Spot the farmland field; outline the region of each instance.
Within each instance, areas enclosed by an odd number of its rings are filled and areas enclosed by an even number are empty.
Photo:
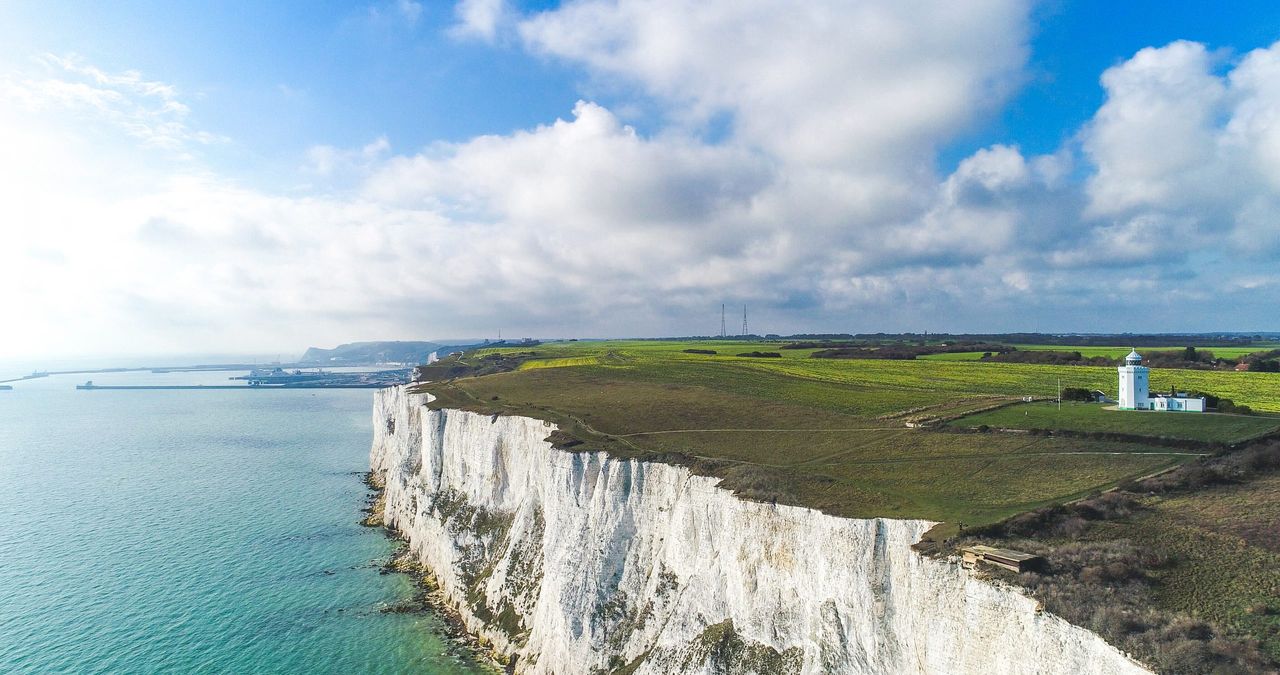
[[[732,341],[657,341],[559,342],[537,347],[539,360],[531,361],[528,368],[550,359],[595,356],[599,361],[587,368],[626,369],[640,375],[662,376],[655,372],[678,367],[680,376],[713,381],[734,380],[746,386],[757,386],[755,379],[769,375],[862,388],[869,394],[861,404],[879,414],[914,406],[913,402],[979,395],[1014,396],[1055,396],[1059,378],[1062,386],[1096,389],[1116,394],[1116,371],[1109,367],[1067,366],[917,359],[913,360],[811,359],[812,349],[795,350],[779,349],[779,343]],[[1150,384],[1151,391],[1164,391],[1172,388],[1210,392],[1261,411],[1280,412],[1280,375],[1273,373],[1197,370],[1152,369]],[[758,359],[733,355],[751,351],[778,351],[781,359]],[[716,350],[715,356],[682,353],[689,348]]]
[[[572,342],[482,351],[463,357],[475,363],[494,353],[524,359],[514,371],[423,385],[440,398],[435,405],[531,416],[556,422],[575,450],[603,450],[620,456],[652,458],[686,464],[699,473],[717,476],[746,497],[807,505],[838,515],[910,517],[970,523],[990,522],[1038,506],[1076,497],[1193,459],[1196,453],[1131,443],[1000,434],[949,433],[933,428],[908,428],[907,422],[933,419],[946,420],[1032,396],[1054,395],[1059,377],[1063,386],[1114,389],[1116,372],[1111,368],[1069,367],[967,361],[812,359],[813,349],[781,349],[782,343],[708,340]],[[1176,371],[1167,374],[1182,387],[1203,388],[1262,409],[1280,409],[1280,375],[1213,371]],[[736,355],[753,351],[778,352],[782,357],[765,359]],[[1152,389],[1170,385],[1158,370],[1152,376]]]

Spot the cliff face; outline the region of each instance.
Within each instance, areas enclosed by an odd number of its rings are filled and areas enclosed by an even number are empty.
[[[1147,673],[1090,632],[1036,610],[1036,603],[1015,590],[976,580],[957,564],[923,558],[909,548],[932,524],[926,521],[837,518],[802,508],[747,502],[680,467],[557,450],[544,440],[554,428],[540,420],[425,408],[426,399],[398,387],[377,392],[370,466],[385,479],[385,522],[405,536],[414,555],[432,571],[469,630],[515,661],[517,672],[542,673],[634,672],[639,673]]]

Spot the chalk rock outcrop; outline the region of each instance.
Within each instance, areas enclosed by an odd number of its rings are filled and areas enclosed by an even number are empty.
[[[556,449],[545,440],[554,427],[536,419],[428,409],[426,397],[397,386],[376,394],[371,469],[385,481],[385,523],[405,537],[413,555],[436,576],[446,600],[461,614],[467,629],[524,673],[956,673],[1045,673],[1102,674],[1148,672],[1092,633],[1037,609],[1037,603],[1014,589],[978,580],[958,564],[922,557],[910,548],[933,523],[917,520],[845,519],[803,508],[748,502],[681,467]]]

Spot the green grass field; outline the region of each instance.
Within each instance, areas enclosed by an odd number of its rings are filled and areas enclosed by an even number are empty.
[[[1048,401],[1008,406],[1004,408],[978,413],[950,422],[955,427],[974,428],[984,425],[994,428],[1065,430],[1085,432],[1108,432],[1199,441],[1236,443],[1280,430],[1280,417],[1185,413],[1163,413],[1144,411],[1118,411],[1099,404],[1064,402],[1061,407]]]
[[[935,360],[900,361],[811,359],[812,349],[783,350],[780,343],[729,341],[611,341],[558,343],[494,350],[509,354],[533,351],[516,371],[425,385],[440,398],[436,406],[532,416],[555,422],[580,449],[684,463],[701,473],[718,476],[746,497],[806,505],[838,515],[908,517],[973,524],[989,522],[1045,504],[1067,500],[1190,460],[1195,454],[1144,444],[1002,434],[972,434],[906,427],[907,422],[924,419],[950,419],[1027,396],[1051,396],[1060,377],[1064,386],[1114,389],[1115,369]],[[1153,389],[1175,380],[1181,386],[1207,389],[1261,409],[1280,409],[1280,375],[1210,371],[1156,372],[1152,376]],[[1216,428],[1204,436],[1252,434],[1254,420],[1236,426]],[[781,358],[736,357],[750,351],[780,352]],[[715,355],[684,353],[685,349],[715,350]],[[466,355],[475,362],[486,352]]]

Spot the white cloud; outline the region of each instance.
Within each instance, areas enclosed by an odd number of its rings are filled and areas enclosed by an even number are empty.
[[[1069,248],[1058,249],[1050,254],[1049,260],[1054,266],[1071,268],[1082,267],[1125,266],[1136,267],[1151,263],[1181,262],[1192,248],[1205,243],[1196,233],[1194,220],[1187,218],[1176,218],[1149,213],[1136,216],[1128,220],[1094,228],[1088,238]]]
[[[305,194],[275,195],[202,170],[198,161],[172,166],[133,153],[136,143],[185,151],[203,143],[179,88],[129,72],[112,74],[76,60],[49,59],[56,76],[0,78],[0,197],[6,205],[0,270],[0,315],[31,317],[21,332],[0,334],[0,346],[16,352],[87,348],[146,351],[293,349],[360,338],[492,334],[498,327],[535,335],[643,335],[712,332],[720,301],[751,303],[754,324],[766,330],[1176,330],[1223,328],[1240,311],[1274,301],[1278,287],[1267,263],[1280,248],[1274,217],[1280,198],[1280,46],[1250,53],[1232,65],[1192,42],[1145,50],[1104,74],[1107,101],[1074,143],[1052,154],[1027,156],[1013,143],[992,143],[938,176],[935,153],[990,109],[1020,76],[1026,15],[1018,3],[966,3],[963,8],[838,3],[789,7],[751,2],[647,4],[581,1],[526,19],[519,30],[529,49],[579,64],[598,82],[614,86],[623,106],[647,98],[665,113],[642,134],[601,103],[579,101],[565,119],[398,155],[385,137],[352,149],[316,144],[299,159],[301,177],[323,185]],[[105,120],[132,141],[129,148],[102,145],[95,134]],[[1113,320],[1100,306],[1132,302],[1135,293],[1144,299]],[[703,133],[722,114],[730,119],[727,135]],[[1240,268],[1240,250],[1256,255],[1257,269]],[[1220,290],[1183,277],[1222,278]]]
[[[303,167],[305,171],[325,177],[332,177],[336,174],[341,174],[347,177],[362,176],[372,169],[376,163],[385,158],[391,148],[390,143],[385,136],[381,136],[357,149],[345,149],[327,145],[315,145],[307,150],[307,162]]]
[[[355,17],[363,20],[368,26],[380,29],[411,30],[416,27],[420,20],[424,9],[422,3],[415,0],[378,0],[378,2],[368,5],[362,14]]]
[[[110,73],[86,63],[80,57],[46,54],[37,59],[44,67],[44,75],[17,77],[0,82],[9,97],[19,105],[40,112],[81,114],[109,123],[145,146],[185,154],[194,146],[225,142],[227,138],[189,125],[190,107],[179,98],[179,93],[173,85],[145,78],[137,71]]]
[[[396,8],[403,18],[411,25],[416,25],[420,18],[423,10],[421,3],[411,0],[396,0]]]
[[[963,189],[966,184],[976,184],[989,191],[1023,187],[1030,182],[1032,173],[1021,153],[1017,148],[1004,145],[995,145],[988,148],[980,149],[969,157],[964,159],[947,182],[947,189],[953,193]]]
[[[1135,207],[1180,206],[1183,200],[1205,192],[1218,148],[1212,126],[1227,95],[1225,84],[1209,71],[1214,60],[1203,45],[1182,41],[1160,48],[1144,48],[1128,61],[1105,72],[1101,79],[1109,97],[1085,132],[1084,148],[1097,170],[1089,182],[1091,213],[1099,215],[1119,214]]]
[[[838,2],[797,5],[748,0],[721,2],[684,0],[657,5],[636,0],[603,1],[589,0],[529,18],[518,29],[528,45],[539,52],[580,63],[605,80],[635,83],[674,108],[672,115],[702,123],[718,114],[730,114],[736,140],[767,150],[771,155],[811,167],[853,168],[874,172],[915,170],[937,145],[973,121],[981,111],[996,108],[1019,76],[1025,57],[1026,9],[1021,2],[993,0],[959,3]]]
[[[1209,245],[1255,255],[1280,253],[1280,222],[1272,215],[1280,197],[1280,106],[1280,43],[1248,53],[1222,75],[1217,74],[1224,60],[1197,43],[1179,41],[1163,47],[1142,49],[1133,58],[1105,72],[1102,81],[1109,97],[1084,132],[1084,150],[1096,169],[1087,182],[1088,214],[1103,219],[1106,232],[1131,231],[1137,223],[1166,222],[1163,228],[1142,227],[1143,236],[1132,244],[1172,255],[1185,255]]]
[[[451,30],[451,34],[458,38],[471,38],[491,42],[495,40],[500,29],[514,19],[514,13],[506,0],[458,0],[454,10],[457,21]]]
[[[572,121],[558,120],[552,124],[506,136],[485,136],[454,146],[439,146],[427,154],[394,159],[366,184],[366,193],[373,198],[399,204],[435,204],[482,219],[582,229],[616,228],[680,224],[695,227],[723,212],[741,208],[767,178],[767,170],[754,155],[736,149],[704,145],[686,138],[643,139],[602,106],[580,101],[574,108]]]

